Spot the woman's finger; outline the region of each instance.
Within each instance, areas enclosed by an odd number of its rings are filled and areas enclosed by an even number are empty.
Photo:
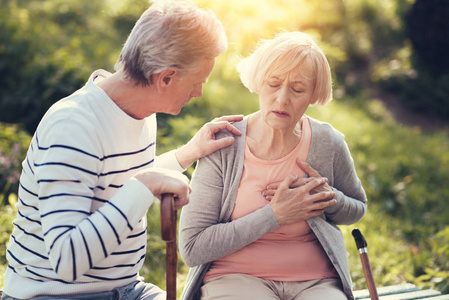
[[[297,161],[298,166],[306,172],[310,177],[321,177],[321,175],[306,162],[299,159],[299,158],[295,161]]]
[[[298,179],[298,175],[288,175],[279,185],[278,189],[282,189],[286,190],[289,189],[292,184]]]
[[[334,198],[328,200],[322,201],[318,201],[314,203],[311,207],[312,212],[313,211],[318,210],[320,211],[323,210],[328,207],[335,205],[337,203],[336,199],[332,199]]]
[[[320,177],[316,177],[314,178],[304,185],[299,188],[302,188],[309,192],[322,185],[327,183],[327,178]]]
[[[300,177],[298,176],[296,181],[292,182],[292,183],[290,186],[290,188],[295,188],[303,185],[313,180],[313,178],[307,177]],[[276,190],[279,186],[281,182],[273,182],[275,183],[271,183],[266,186],[265,190]]]

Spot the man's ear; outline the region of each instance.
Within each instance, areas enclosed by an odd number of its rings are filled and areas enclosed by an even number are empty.
[[[172,83],[173,79],[178,73],[178,72],[176,69],[172,68],[168,68],[159,73],[158,80],[158,86],[162,88],[164,88]]]

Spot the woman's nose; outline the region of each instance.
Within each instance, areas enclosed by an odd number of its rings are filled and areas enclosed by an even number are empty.
[[[280,103],[284,103],[288,101],[288,87],[284,86],[282,86],[278,91],[276,98],[276,101]]]

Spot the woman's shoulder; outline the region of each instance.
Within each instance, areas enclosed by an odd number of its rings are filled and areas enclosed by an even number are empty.
[[[339,131],[335,128],[329,123],[325,122],[309,117],[308,116],[311,125],[312,131],[312,137],[319,137],[328,138],[339,140],[344,140],[344,134]]]
[[[315,163],[320,164],[328,160],[332,157],[337,157],[347,152],[347,146],[344,135],[330,124],[326,122],[324,122],[311,118],[309,118],[312,130],[312,140],[311,142],[308,160]],[[324,175],[320,172],[323,177]],[[323,172],[325,170],[320,170]]]
[[[245,117],[243,120],[235,122],[234,122],[231,124],[243,134],[240,136],[233,135],[232,133],[226,130],[222,130],[220,131],[216,134],[216,138],[218,139],[230,136],[234,136],[237,139],[243,138],[246,136],[247,120],[249,118]]]
[[[229,146],[222,148],[206,157],[212,158],[213,157],[217,158],[221,157],[220,160],[223,158],[233,160],[238,154],[244,150],[246,136],[247,120],[246,116],[242,121],[234,122],[231,124],[241,132],[241,135],[236,135],[226,130],[222,130],[215,134],[215,138],[218,139],[225,138],[231,136],[234,138],[234,143]]]

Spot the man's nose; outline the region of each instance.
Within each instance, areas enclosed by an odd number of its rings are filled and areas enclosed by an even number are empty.
[[[195,87],[191,94],[191,97],[196,98],[200,98],[202,96],[203,92],[203,89],[201,84],[199,87]]]

